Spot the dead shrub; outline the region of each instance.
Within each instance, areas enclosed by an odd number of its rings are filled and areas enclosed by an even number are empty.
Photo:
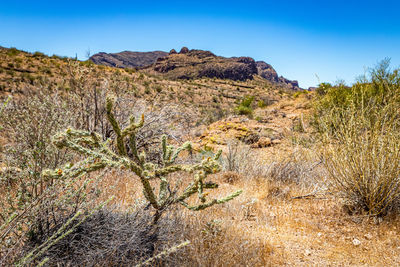
[[[306,157],[301,150],[296,150],[289,155],[274,160],[268,159],[262,159],[257,150],[252,150],[250,146],[244,144],[238,141],[232,141],[228,143],[228,150],[223,160],[223,164],[224,168],[228,173],[233,172],[248,178],[259,178],[268,179],[279,182],[288,183],[293,183],[306,185],[317,184],[323,184],[325,180],[323,177],[325,175],[325,171],[321,165],[321,161],[313,159],[311,160]]]
[[[235,172],[240,175],[244,177],[250,177],[252,178],[265,176],[265,164],[256,153],[252,150],[250,146],[245,144],[240,141],[236,140],[232,140],[228,142],[228,150],[222,160],[223,169],[229,172]]]
[[[182,239],[182,231],[183,225],[177,213],[170,212],[167,216],[162,218],[157,225],[152,224],[152,215],[150,211],[138,206],[132,213],[118,212],[116,206],[112,209],[102,209],[95,213],[81,224],[70,234],[48,249],[41,257],[39,261],[45,258],[49,258],[47,264],[54,266],[132,266],[140,263],[149,258],[174,245]],[[47,240],[68,218],[65,218],[59,225],[55,226],[49,234],[41,236],[40,239],[27,243],[24,250],[29,251]],[[163,265],[168,263],[168,259],[161,259],[152,264]]]

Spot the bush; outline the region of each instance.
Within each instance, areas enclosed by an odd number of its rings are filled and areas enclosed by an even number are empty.
[[[314,117],[313,124],[320,133],[326,131],[335,131],[336,118],[340,119],[341,111],[349,109],[351,106],[355,110],[364,108],[369,105],[373,105],[378,109],[385,106],[390,103],[400,103],[400,76],[399,69],[391,70],[389,67],[390,60],[385,59],[369,72],[369,77],[363,75],[351,88],[342,83],[332,87],[329,83],[321,83],[317,90],[319,96],[314,103]],[[323,130],[320,126],[321,121],[324,121]],[[372,116],[369,119],[374,120]]]
[[[45,57],[45,54],[41,52],[37,51],[35,52],[34,52],[33,56],[39,58]]]
[[[136,124],[134,116],[130,117],[130,122],[123,130],[115,119],[112,109],[115,101],[111,98],[107,98],[106,110],[108,119],[113,128],[115,134],[114,143],[116,147],[114,153],[109,145],[109,141],[102,142],[99,134],[69,129],[56,135],[53,142],[59,148],[69,148],[77,152],[86,157],[82,162],[75,167],[71,168],[67,166],[64,170],[48,170],[43,173],[44,177],[48,179],[67,177],[78,177],[82,172],[89,173],[106,167],[127,169],[139,177],[143,187],[144,196],[152,207],[155,209],[155,220],[156,222],[169,205],[180,204],[191,210],[201,210],[217,204],[222,204],[232,199],[240,194],[240,190],[222,199],[218,200],[214,199],[207,202],[203,189],[212,189],[218,186],[214,183],[205,181],[208,175],[219,171],[220,167],[217,161],[221,155],[222,150],[212,158],[209,157],[196,165],[175,164],[178,156],[183,150],[191,151],[191,144],[187,142],[178,148],[167,144],[166,136],[162,137],[161,143],[162,155],[160,164],[148,160],[144,151],[140,153],[137,148],[137,143],[136,136],[138,131],[144,124],[144,114]],[[180,171],[194,174],[193,182],[179,195],[176,190],[172,192],[168,180],[168,175]],[[200,204],[190,204],[186,202],[194,193],[198,193]],[[157,197],[150,181],[153,180],[159,181],[159,191]]]
[[[268,106],[268,105],[264,100],[260,100],[257,102],[257,106],[260,108],[264,108]]]
[[[326,86],[326,90],[317,101],[314,112],[315,120],[315,125],[321,135],[323,143],[322,153],[325,165],[330,174],[334,185],[344,197],[347,209],[352,212],[365,212],[371,215],[385,216],[390,211],[397,210],[399,206],[400,186],[400,113],[400,74],[397,70],[391,71],[388,64],[389,60],[385,60],[374,69],[370,71],[370,76],[361,78],[358,82],[351,87],[340,85],[332,87]]]
[[[13,47],[9,48],[7,51],[7,55],[11,56],[15,56],[19,54],[20,54],[21,51]]]
[[[253,102],[254,98],[254,96],[245,96],[240,103],[235,109],[235,113],[239,114],[240,115],[252,116],[253,112],[253,110],[251,106]]]
[[[147,157],[145,151],[138,149],[137,136],[144,125],[144,114],[138,123],[132,116],[124,129],[116,120],[113,110],[114,101],[110,98],[106,102],[106,116],[115,134],[105,142],[99,133],[71,129],[61,132],[53,137],[53,144],[59,149],[55,155],[68,155],[71,161],[78,161],[73,164],[67,162],[64,167],[52,169],[61,163],[66,163],[61,157],[48,157],[55,149],[49,145],[49,134],[66,124],[68,120],[59,120],[61,116],[72,119],[69,113],[50,110],[63,105],[54,105],[50,100],[47,107],[45,102],[32,102],[34,112],[30,113],[26,106],[21,106],[21,115],[17,117],[17,125],[5,125],[6,128],[18,131],[14,135],[22,140],[21,145],[30,145],[34,147],[27,149],[28,158],[15,159],[16,163],[21,161],[20,168],[7,168],[2,174],[2,179],[8,186],[6,191],[2,192],[0,231],[1,245],[0,249],[1,265],[13,263],[31,248],[36,247],[21,259],[20,264],[41,264],[49,261],[53,264],[61,259],[83,261],[81,257],[91,257],[87,252],[114,256],[103,260],[117,261],[113,264],[124,263],[124,257],[131,261],[153,256],[160,232],[162,216],[172,205],[179,204],[191,210],[202,210],[215,205],[226,203],[241,194],[241,190],[220,199],[208,199],[206,190],[218,188],[217,184],[207,180],[207,176],[220,170],[219,160],[220,152],[197,163],[191,164],[178,159],[180,152],[192,150],[189,142],[179,147],[170,146],[165,135],[161,141],[161,158],[153,161]],[[100,225],[105,230],[112,225],[104,225],[99,220],[97,209],[102,208],[102,204],[95,209],[100,190],[97,186],[108,168],[124,169],[136,175],[142,187],[147,210],[151,213],[150,219],[144,222],[143,246],[139,245],[142,237],[140,230],[133,236],[138,227],[132,226],[127,234],[126,240],[114,233],[101,233]],[[181,182],[171,183],[171,175],[176,172],[193,174],[192,182],[184,189],[180,188]],[[69,241],[73,243],[89,238],[99,251],[93,252],[92,248],[68,248]],[[120,249],[122,256],[116,254],[115,242],[129,243]],[[67,148],[78,153],[78,157],[72,157],[71,153],[62,152],[61,148]],[[129,241],[138,244],[140,248],[135,252]],[[98,244],[103,239],[110,241],[102,247]],[[84,235],[77,240],[73,239],[80,234]],[[197,203],[193,198],[194,194],[198,196]],[[151,249],[141,251],[146,246]],[[78,254],[68,254],[73,250]],[[113,222],[121,223],[120,218]],[[159,190],[153,189],[158,185]],[[38,111],[46,111],[42,114]],[[56,254],[52,254],[53,248]]]
[[[351,108],[342,111],[340,118],[335,119],[335,134],[327,134],[327,141],[323,151],[324,163],[332,178],[335,186],[345,196],[347,209],[352,212],[366,212],[371,215],[385,215],[392,210],[397,210],[399,206],[400,188],[400,133],[399,109],[390,105],[378,111],[374,105],[362,110]]]
[[[166,217],[161,219],[157,226],[152,225],[152,215],[150,211],[143,206],[139,205],[134,211],[129,213],[119,212],[114,209],[105,208],[96,212],[76,228],[73,233],[65,237],[48,249],[38,260],[48,258],[47,264],[54,266],[133,266],[146,260],[167,249],[183,238],[183,226],[179,216],[175,213],[171,213]],[[27,243],[24,249],[30,251],[50,238],[50,235],[46,235],[37,240]],[[168,260],[156,261],[156,263],[160,264],[168,262]],[[68,218],[66,218],[62,221],[65,223]]]
[[[224,176],[235,176],[231,173],[236,173],[245,178],[250,179],[259,179],[257,178],[268,179],[277,182],[304,184],[313,184],[313,187],[320,182],[325,174],[323,170],[317,166],[321,165],[313,160],[306,159],[305,155],[299,151],[294,151],[291,155],[271,161],[264,160],[256,151],[251,149],[250,146],[244,144],[236,140],[228,142],[228,150],[225,157],[222,160],[223,168],[226,172]]]
[[[75,117],[65,107],[65,102],[56,96],[50,96],[42,94],[30,96],[19,101],[15,100],[10,102],[3,111],[0,117],[3,135],[8,143],[2,148],[4,153],[2,159],[4,166],[0,170],[0,266],[10,264],[21,255],[21,248],[24,243],[40,239],[44,236],[47,236],[68,217],[76,213],[78,209],[86,210],[90,205],[87,199],[94,199],[98,189],[89,192],[84,191],[95,188],[92,178],[83,175],[74,180],[44,179],[40,172],[47,168],[53,168],[59,164],[63,164],[72,159],[67,153],[59,151],[52,146],[50,140],[52,135],[72,122]]]

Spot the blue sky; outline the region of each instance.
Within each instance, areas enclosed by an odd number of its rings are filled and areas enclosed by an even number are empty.
[[[169,50],[173,48],[177,50],[183,46],[211,51],[218,55],[227,56],[250,56],[258,60],[263,60],[272,65],[279,74],[291,79],[297,79],[302,87],[306,88],[322,82],[334,82],[342,78],[350,85],[357,76],[363,74],[367,67],[373,67],[379,61],[386,57],[391,57],[392,67],[400,67],[400,21],[399,17],[400,1],[355,1],[351,0],[343,1],[256,1],[252,0],[232,1],[100,1],[28,1],[11,0],[0,2],[0,46],[13,47],[32,52],[40,51],[50,55],[77,56],[81,59],[85,59],[86,50],[90,49],[91,53],[103,52]]]

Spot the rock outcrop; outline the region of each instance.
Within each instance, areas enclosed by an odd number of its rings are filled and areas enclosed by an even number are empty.
[[[278,75],[274,68],[269,64],[263,61],[257,61],[256,63],[257,67],[258,75],[265,79],[266,79],[272,82],[281,84],[286,86],[290,89],[295,90],[300,90],[299,86],[298,81],[294,80],[290,80],[282,76],[278,76]]]
[[[237,80],[244,81],[248,79],[252,79],[257,73],[257,67],[255,62],[252,58],[246,57],[238,57],[228,58],[217,56],[210,51],[198,50],[190,50],[183,46],[179,53],[171,53],[167,56],[162,58],[158,58],[155,64],[144,69],[145,71],[163,75],[168,78],[175,79],[192,79],[204,77]]]
[[[273,67],[269,64],[263,61],[257,61],[256,63],[258,74],[259,75],[263,78],[264,78],[272,82],[279,82],[279,78],[277,73]]]
[[[96,64],[109,66],[113,67],[128,68],[134,68],[147,66],[153,64],[159,58],[167,56],[169,53],[161,51],[145,52],[135,52],[125,51],[118,53],[107,53],[101,52],[94,55],[90,57],[90,60]]]

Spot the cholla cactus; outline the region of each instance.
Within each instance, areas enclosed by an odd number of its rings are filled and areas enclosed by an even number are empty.
[[[73,178],[83,174],[109,167],[129,170],[136,174],[139,178],[143,187],[143,193],[146,199],[156,211],[155,220],[158,220],[161,214],[168,206],[178,203],[193,211],[205,209],[216,204],[221,204],[231,200],[241,194],[241,190],[235,192],[222,199],[217,199],[207,200],[205,190],[218,188],[217,184],[205,181],[208,175],[219,172],[221,168],[218,160],[222,154],[220,150],[213,158],[209,157],[196,164],[177,164],[176,161],[181,151],[191,151],[191,145],[188,141],[178,148],[167,144],[167,139],[164,135],[161,140],[162,152],[162,164],[157,164],[147,161],[145,151],[139,152],[136,145],[136,136],[138,129],[142,127],[144,123],[144,115],[139,122],[135,122],[135,118],[131,116],[129,125],[125,128],[121,129],[120,125],[116,120],[112,112],[114,102],[112,98],[107,98],[106,105],[107,117],[115,133],[116,153],[111,149],[110,145],[111,139],[103,142],[99,134],[70,129],[60,133],[53,138],[53,143],[59,148],[69,148],[85,156],[86,159],[72,166],[66,166],[61,169],[43,171],[43,177],[49,179]],[[170,190],[170,183],[168,179],[169,174],[179,171],[190,173],[193,175],[193,180],[181,194]],[[193,205],[188,204],[187,200],[197,193],[199,201],[197,204]],[[158,197],[151,185],[151,181],[159,179],[159,184]],[[128,145],[130,151],[129,156],[127,149]]]

